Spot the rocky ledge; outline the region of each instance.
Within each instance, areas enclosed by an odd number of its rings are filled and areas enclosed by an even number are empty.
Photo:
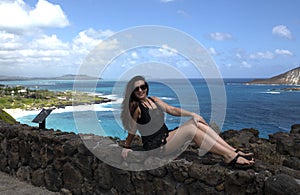
[[[37,186],[43,186],[50,190],[64,194],[300,194],[300,125],[293,125],[290,132],[281,132],[270,135],[268,139],[259,138],[259,131],[254,129],[230,130],[224,132],[220,135],[229,143],[239,149],[255,153],[256,164],[253,168],[246,170],[229,169],[220,165],[221,158],[210,153],[199,156],[199,150],[194,144],[190,144],[187,149],[179,157],[163,166],[156,169],[145,171],[128,171],[119,169],[109,165],[95,157],[94,152],[100,145],[101,159],[119,164],[127,164],[118,154],[121,150],[122,141],[106,137],[91,135],[80,135],[51,130],[45,130],[18,124],[10,124],[0,120],[0,170]],[[149,162],[150,156],[134,156],[141,163]],[[140,148],[140,139],[136,136],[135,147]],[[114,158],[109,157],[109,151],[113,148],[115,152]]]

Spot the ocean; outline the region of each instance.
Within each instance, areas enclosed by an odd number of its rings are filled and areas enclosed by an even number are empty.
[[[288,132],[293,124],[300,123],[300,91],[282,90],[292,86],[278,85],[247,85],[244,83],[253,79],[224,79],[224,85],[226,94],[225,99],[219,100],[226,102],[225,107],[219,108],[221,113],[225,108],[224,122],[221,126],[221,132],[229,129],[238,130],[245,128],[254,128],[259,130],[259,136],[263,138],[268,138],[268,135],[277,132]],[[123,92],[126,82],[118,82],[107,80],[100,80],[96,83],[95,81],[78,81],[76,89],[82,91],[98,94],[114,100],[114,101],[73,110],[71,106],[64,109],[56,109],[49,115],[46,121],[46,127],[49,129],[57,129],[68,132],[83,133],[92,133],[105,136],[119,137],[123,140],[126,136],[126,132],[124,132],[120,119],[120,114]],[[170,80],[165,83],[172,83],[171,86],[164,83],[151,81],[149,82],[150,88],[149,96],[155,96],[172,105],[182,107],[191,111],[196,111],[208,121],[213,120],[212,115],[212,110],[211,89],[204,79],[190,79],[189,81],[195,93],[195,94],[190,93],[190,89],[184,86],[180,80]],[[0,81],[0,84],[9,85],[20,85],[34,89],[45,89],[57,91],[73,90],[73,81],[67,80],[27,80],[25,81]],[[31,122],[39,111],[23,112],[16,120],[23,124],[34,126],[38,126],[38,124]],[[166,116],[166,124],[170,129],[174,128],[183,122],[180,117]],[[197,99],[197,102],[194,101],[194,95]],[[217,108],[214,112],[219,112]]]

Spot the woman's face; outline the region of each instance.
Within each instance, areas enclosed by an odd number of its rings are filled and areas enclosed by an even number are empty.
[[[142,99],[147,97],[147,90],[148,90],[146,86],[144,81],[142,80],[138,80],[140,81],[136,81],[134,84],[134,92],[135,96],[139,99]]]

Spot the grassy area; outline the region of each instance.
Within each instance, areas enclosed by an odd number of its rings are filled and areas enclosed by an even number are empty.
[[[57,92],[46,90],[33,90],[19,86],[12,87],[8,86],[0,85],[0,108],[5,109],[19,108],[27,110],[41,109],[47,107],[63,107],[73,105],[96,104],[110,101],[109,99],[97,96],[91,95],[87,93],[79,92],[66,91],[62,92]]]
[[[14,124],[18,122],[11,116],[7,113],[1,109],[0,110],[0,120],[2,120],[11,124]]]

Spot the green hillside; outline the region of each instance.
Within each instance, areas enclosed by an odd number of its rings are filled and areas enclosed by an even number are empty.
[[[0,110],[0,120],[2,120],[11,124],[14,124],[18,122],[11,116],[7,113],[1,109]]]

